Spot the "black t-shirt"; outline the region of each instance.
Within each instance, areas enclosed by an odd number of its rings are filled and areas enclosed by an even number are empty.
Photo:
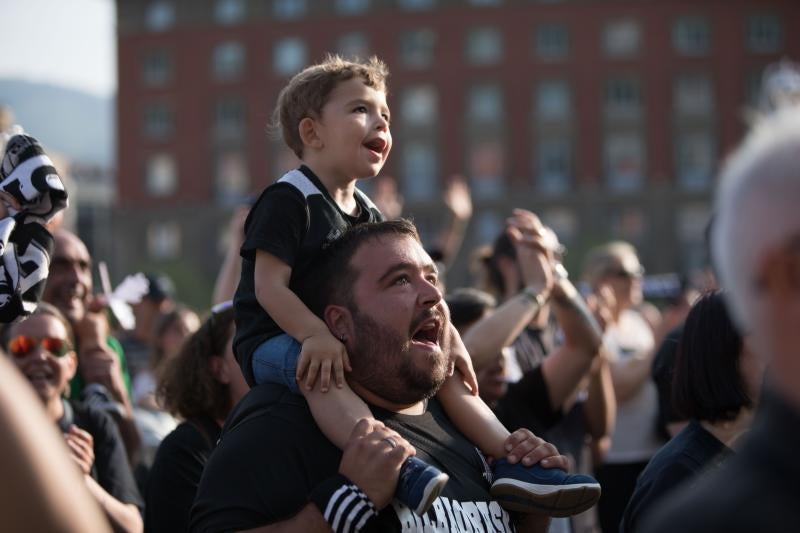
[[[252,389],[229,418],[219,444],[206,466],[192,511],[192,531],[203,532],[232,531],[257,527],[291,518],[307,504],[309,495],[318,484],[337,473],[342,453],[325,438],[315,424],[304,399],[278,384],[264,384]],[[420,517],[395,500],[379,514],[377,531],[515,531],[509,514],[489,498],[489,471],[481,455],[453,426],[436,400],[431,400],[425,414],[415,416],[396,414],[372,406],[375,416],[407,439],[417,449],[417,456],[449,474],[450,480],[425,517]]]
[[[245,222],[245,239],[241,249],[242,263],[241,278],[234,297],[236,331],[233,344],[234,352],[245,377],[250,385],[254,384],[251,364],[253,351],[266,340],[283,332],[258,302],[255,293],[255,259],[257,250],[262,250],[276,257],[291,267],[292,271],[289,287],[298,295],[303,283],[312,273],[319,253],[349,228],[358,224],[383,220],[381,213],[368,197],[356,189],[355,199],[359,207],[358,216],[351,216],[341,211],[324,186],[308,167],[302,166],[298,169],[291,171],[265,190],[253,206]]]
[[[498,418],[511,433],[520,428],[526,428],[538,435],[543,435],[562,419],[562,414],[560,410],[555,409],[551,406],[548,389],[542,373],[542,365],[539,366],[525,373],[518,382],[509,384],[506,393],[492,408]]]
[[[691,421],[689,425],[656,453],[638,478],[634,492],[625,510],[619,533],[638,532],[642,518],[665,496],[697,476],[701,472],[716,468],[733,452],[705,429],[696,421]]]
[[[123,503],[136,505],[141,511],[143,507],[143,501],[139,492],[127,458],[125,447],[116,424],[112,418],[105,412],[91,408],[79,402],[69,401],[69,408],[65,408],[65,416],[58,423],[63,429],[71,423],[91,434],[93,439],[93,449],[95,457],[90,476],[113,497]]]
[[[148,479],[144,526],[147,533],[163,532],[167,533],[188,531],[191,507],[194,500],[203,470],[219,436],[221,428],[211,419],[201,419],[184,422],[163,439],[156,454]]]

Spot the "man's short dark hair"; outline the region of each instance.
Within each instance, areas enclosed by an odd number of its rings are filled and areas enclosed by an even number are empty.
[[[460,288],[447,295],[446,301],[450,311],[451,321],[456,328],[463,334],[463,329],[475,322],[483,316],[486,311],[494,308],[497,304],[496,299],[490,294],[474,288],[468,287],[466,288]]]
[[[352,290],[359,272],[350,265],[351,259],[365,242],[389,235],[400,236],[408,236],[421,243],[421,239],[413,223],[405,218],[395,220],[360,224],[352,227],[323,251],[313,277],[303,290],[303,300],[316,315],[322,318],[325,307],[330,304],[344,305],[352,308]]]
[[[689,312],[677,352],[673,380],[673,401],[676,411],[687,418],[713,422],[734,420],[742,407],[752,407],[753,403],[745,389],[739,366],[742,344],[742,340],[729,315],[721,292],[715,290],[700,297]]]

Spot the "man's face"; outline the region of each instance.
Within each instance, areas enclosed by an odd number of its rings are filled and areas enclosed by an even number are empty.
[[[352,379],[381,398],[399,404],[411,404],[432,396],[443,382],[449,370],[449,358],[442,349],[449,317],[440,292],[437,288],[438,277],[434,263],[418,242],[409,236],[389,236],[376,238],[363,244],[352,258],[350,265],[359,272],[353,287],[353,341],[348,347],[353,368]]]
[[[50,267],[50,271],[43,295],[43,300],[52,304],[64,313],[67,317],[73,323],[82,319],[86,311],[86,302],[92,291],[91,260],[87,248],[79,238],[71,233],[60,232],[55,235],[54,251]]]

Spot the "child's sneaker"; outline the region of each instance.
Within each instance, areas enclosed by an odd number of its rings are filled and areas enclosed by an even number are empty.
[[[596,504],[601,494],[601,486],[593,477],[578,474],[570,475],[557,468],[547,469],[537,465],[526,467],[520,463],[510,464],[504,459],[496,460],[493,466],[494,481],[490,490],[492,498],[496,500],[506,509],[521,512],[538,512],[554,517],[565,517],[581,513]]]
[[[418,515],[422,516],[426,513],[448,481],[449,476],[438,469],[413,456],[407,459],[401,468],[395,494],[398,499]]]

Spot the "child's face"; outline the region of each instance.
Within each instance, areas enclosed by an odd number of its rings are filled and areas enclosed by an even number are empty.
[[[344,180],[375,176],[379,173],[386,161],[392,145],[392,139],[389,127],[389,113],[385,92],[366,86],[361,79],[355,78],[338,84],[332,92],[328,101],[323,108],[320,119],[315,122],[317,134],[321,142],[318,161],[322,163],[326,171]]]

